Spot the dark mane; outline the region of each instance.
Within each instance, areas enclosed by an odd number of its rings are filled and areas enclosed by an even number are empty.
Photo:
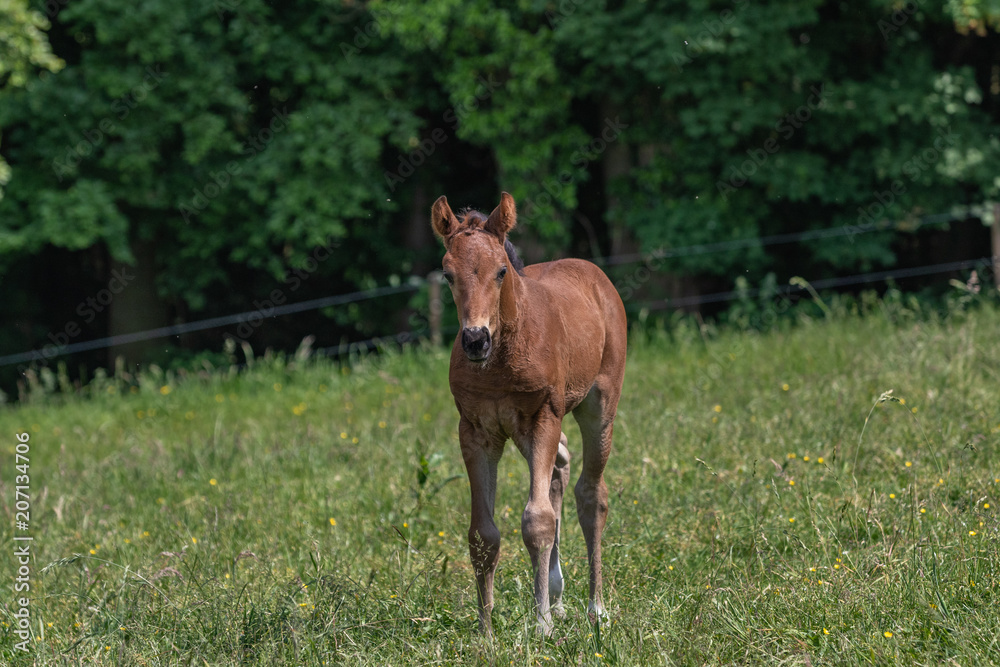
[[[515,248],[509,239],[505,239],[504,248],[511,264],[515,271],[520,275],[524,275],[524,263],[517,253]]]
[[[471,208],[467,208],[460,211],[458,215],[462,225],[471,225],[475,227],[481,228],[482,224],[486,222],[487,216],[480,212]],[[524,262],[519,256],[514,246],[509,239],[505,239],[504,244],[504,249],[513,268],[520,275],[524,275]]]

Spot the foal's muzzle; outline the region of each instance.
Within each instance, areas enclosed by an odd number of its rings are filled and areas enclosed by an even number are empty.
[[[491,348],[491,337],[488,327],[463,328],[461,339],[462,347],[470,361],[484,361],[489,355]]]

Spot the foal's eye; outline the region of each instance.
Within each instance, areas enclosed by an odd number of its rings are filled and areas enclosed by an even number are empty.
[[[453,285],[454,281],[454,276],[450,273],[448,272],[444,272],[443,275],[444,278],[449,285]]]
[[[505,267],[501,267],[497,274],[497,280],[500,281],[504,278],[507,272],[507,268]]]

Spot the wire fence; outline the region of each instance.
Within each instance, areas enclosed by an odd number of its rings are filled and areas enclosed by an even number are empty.
[[[265,315],[261,309],[59,346],[48,345],[40,349],[0,356],[0,367],[44,361],[61,356],[252,322],[254,318],[262,319],[310,311],[420,290],[432,279],[413,275],[404,285],[386,286],[277,306],[269,307]],[[914,231],[922,227],[978,217],[978,210],[973,206],[950,213],[930,215],[914,220],[892,223],[886,222],[860,226],[843,226],[672,248],[665,248],[643,254],[638,253],[594,258],[593,262],[606,266],[621,266],[648,261],[834,238],[884,231]],[[917,267],[894,269],[840,277],[807,281],[815,289],[828,289],[965,270],[973,268],[988,272],[1000,261],[999,257],[974,259]],[[632,309],[664,310],[757,297],[763,293],[762,288],[754,288],[635,303],[631,304]],[[403,343],[418,339],[420,332],[406,331],[395,334],[319,349],[316,353],[336,355],[371,349],[390,342]],[[776,296],[791,295],[807,289],[797,285],[786,285],[771,291]]]

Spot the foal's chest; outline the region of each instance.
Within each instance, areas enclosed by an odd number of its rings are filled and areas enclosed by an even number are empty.
[[[517,392],[505,391],[485,387],[474,390],[465,387],[453,385],[452,389],[460,414],[474,426],[493,437],[514,438],[520,434],[529,434],[536,420],[536,416],[550,398],[550,392],[544,389]]]

